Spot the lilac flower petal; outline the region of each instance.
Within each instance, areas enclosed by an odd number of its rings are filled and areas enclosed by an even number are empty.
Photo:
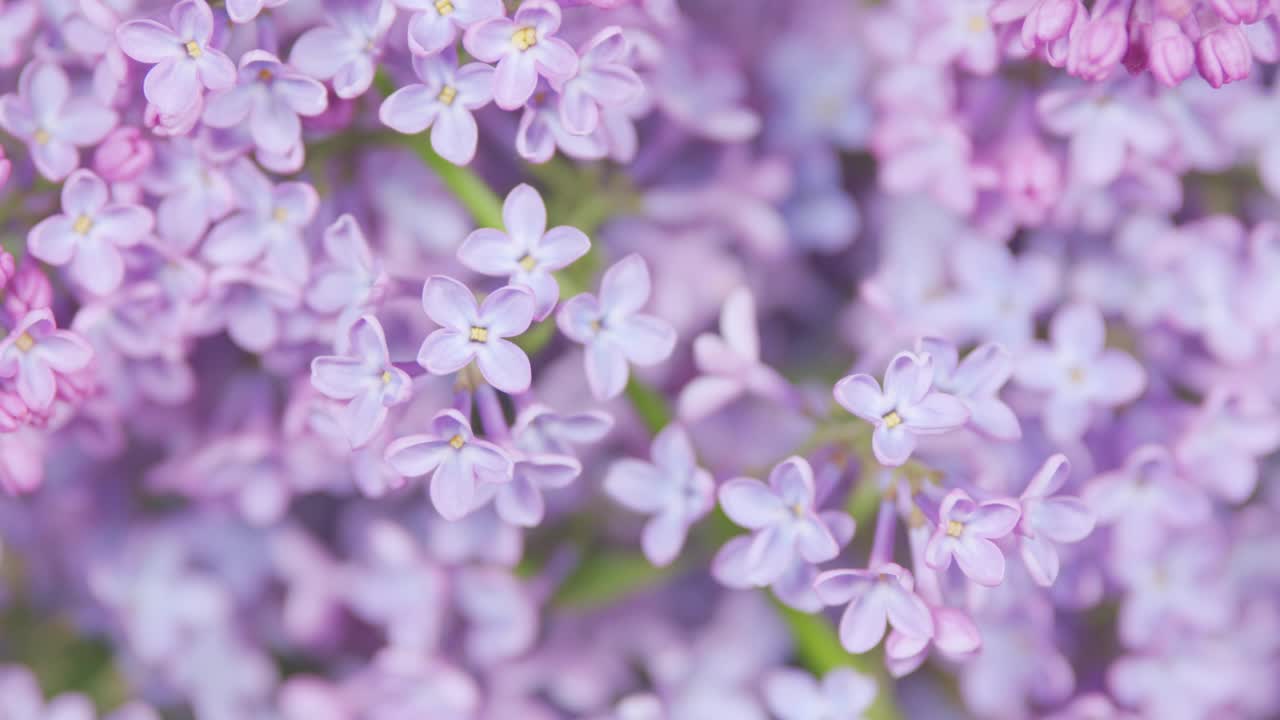
[[[348,41],[345,35],[337,29],[329,26],[319,26],[311,29],[303,33],[293,45],[288,62],[303,72],[321,80],[332,79],[351,58],[348,49]]]
[[[755,533],[748,549],[746,562],[750,568],[750,578],[753,584],[760,586],[769,585],[782,576],[794,560],[794,538],[790,529],[779,525],[770,525]]]
[[[799,522],[797,540],[797,548],[806,561],[813,563],[820,563],[834,558],[839,552],[839,547],[835,538],[823,523],[815,519],[806,519]]]
[[[651,456],[657,466],[674,476],[680,477],[691,475],[696,469],[697,460],[694,449],[687,432],[678,424],[673,423],[664,428],[654,439],[651,448]]]
[[[707,416],[722,408],[740,395],[743,390],[741,383],[736,380],[719,376],[705,375],[694,378],[683,389],[679,397],[678,406],[679,416],[688,421],[696,420]]]
[[[441,108],[437,95],[421,83],[401,87],[384,100],[379,110],[379,118],[382,123],[396,131],[407,134],[415,134],[423,132],[434,123],[440,114]]]
[[[1005,561],[1003,554],[993,542],[973,534],[967,533],[959,539],[954,553],[956,561],[966,576],[979,584],[993,587],[1000,584],[1004,577]]]
[[[92,237],[86,237],[80,241],[75,254],[71,261],[71,273],[85,288],[97,295],[105,295],[119,288],[124,276],[124,261],[119,251],[112,243]]]
[[[134,20],[121,24],[115,31],[117,42],[124,53],[138,62],[152,64],[171,58],[180,58],[182,54],[182,42],[173,31],[161,24],[151,20]]]
[[[458,250],[458,257],[461,262],[473,271],[486,275],[501,276],[513,274],[519,270],[518,261],[520,257],[505,233],[492,228],[480,228],[471,232]]]
[[[775,524],[786,517],[788,511],[782,500],[767,486],[760,482],[749,478],[737,478],[725,482],[718,491],[719,501],[726,514],[736,524],[751,529],[760,529]]]
[[[1089,374],[1089,394],[1099,402],[1108,405],[1122,404],[1136,399],[1142,392],[1145,385],[1146,374],[1141,365],[1128,354],[1117,350],[1106,350],[1098,357]]]
[[[31,229],[28,236],[28,250],[38,259],[55,266],[63,265],[69,262],[74,255],[77,243],[75,234],[72,229],[73,219],[65,215],[56,215],[43,219]]]
[[[873,575],[869,571],[859,570],[834,570],[821,573],[815,580],[814,588],[825,605],[838,605],[848,603],[860,595],[869,591],[873,586]]]
[[[681,514],[671,511],[665,511],[657,514],[646,523],[641,538],[641,547],[646,557],[656,566],[662,567],[670,564],[675,559],[684,543],[687,531],[685,520]]]
[[[909,459],[916,446],[916,436],[902,424],[891,429],[887,425],[881,424],[874,429],[872,436],[872,448],[876,458],[881,464],[888,466],[900,466]]]
[[[981,537],[997,539],[1005,536],[1012,532],[1018,521],[1020,514],[1018,508],[998,502],[990,502],[982,504],[965,522],[966,531]]]
[[[504,227],[517,244],[530,250],[544,235],[547,221],[545,206],[539,193],[529,185],[522,183],[511,190],[504,201],[502,210]]]
[[[769,486],[785,506],[809,508],[813,505],[815,493],[813,473],[808,462],[797,456],[792,456],[779,464],[770,472]]]
[[[1063,543],[1079,542],[1092,532],[1095,523],[1093,515],[1083,501],[1069,497],[1054,497],[1030,504],[1027,511],[1029,524],[1036,532],[1056,542]]]
[[[1054,314],[1050,327],[1050,335],[1056,348],[1068,350],[1073,358],[1092,358],[1102,351],[1105,338],[1105,326],[1100,313],[1094,308],[1083,305],[1071,305]]]
[[[501,488],[495,498],[495,507],[502,518],[506,521],[522,527],[534,527],[538,525],[545,513],[545,503],[541,493],[534,484],[517,472],[513,480]]]
[[[433,55],[452,46],[455,42],[457,37],[457,27],[453,21],[431,9],[424,12],[415,13],[410,22],[408,30],[408,36],[411,47],[415,53],[423,55]]]
[[[480,307],[479,321],[492,334],[501,337],[511,337],[525,332],[531,324],[535,308],[535,302],[531,292],[517,286],[507,286],[497,290],[488,296]]]
[[[532,96],[536,88],[538,76],[536,62],[533,56],[528,53],[507,54],[499,60],[494,73],[494,102],[501,109],[511,111],[521,108]]]
[[[771,712],[776,716],[785,720],[815,719],[821,717],[826,710],[818,684],[810,673],[802,670],[790,669],[781,669],[770,672],[764,679],[763,692]]]
[[[834,396],[837,402],[848,411],[865,420],[878,423],[881,419],[894,406],[881,392],[879,384],[870,375],[858,374],[845,377],[837,383],[834,389]]]
[[[631,363],[642,366],[655,365],[667,359],[674,350],[677,339],[675,330],[666,322],[658,318],[643,314],[636,314],[630,316],[613,328],[610,334],[611,339]]]
[[[651,291],[648,267],[644,260],[637,254],[630,254],[609,268],[602,278],[600,289],[600,305],[610,313],[629,314],[640,310],[647,301]]]
[[[467,337],[451,329],[439,329],[434,331],[424,340],[417,357],[417,362],[433,374],[442,375],[456,372],[470,364],[477,355],[477,350],[469,341]]]
[[[527,354],[512,342],[498,338],[476,352],[477,364],[486,381],[503,392],[516,393],[527,391],[531,383],[531,367]]]
[[[1046,537],[1019,537],[1019,547],[1020,553],[1029,574],[1035,583],[1043,587],[1052,586],[1056,580],[1060,569],[1060,560],[1054,544]]]
[[[472,510],[475,494],[475,483],[469,468],[464,466],[456,454],[451,454],[437,467],[432,476],[429,491],[433,506],[445,520],[457,520]]]
[[[153,67],[145,76],[143,88],[145,97],[164,113],[170,115],[179,115],[193,107],[200,99],[199,70],[195,64],[184,59],[166,59]]]
[[[471,465],[477,478],[485,482],[494,483],[506,483],[510,481],[513,468],[513,464],[508,456],[497,446],[482,440],[474,440],[467,443],[460,452],[464,460]]]
[[[1047,458],[1028,484],[1023,493],[1023,498],[1046,497],[1052,495],[1062,488],[1070,472],[1070,463],[1065,455],[1058,453]]]
[[[597,399],[604,400],[619,396],[625,387],[629,376],[629,370],[625,354],[610,342],[604,341],[594,341],[585,348],[586,375],[593,394]]]
[[[468,165],[474,157],[478,142],[478,129],[475,119],[469,111],[460,107],[452,107],[444,110],[437,118],[432,129],[431,138],[432,147],[443,157],[456,165]]]
[[[369,386],[370,376],[363,362],[357,359],[332,356],[314,358],[311,365],[311,383],[319,392],[334,399],[345,400],[353,398],[365,391]]]
[[[423,294],[423,305],[428,317],[441,326],[463,334],[469,333],[471,327],[479,322],[479,309],[471,292],[465,285],[447,276],[436,275],[429,278],[424,285]]]
[[[899,412],[903,422],[912,432],[926,434],[940,433],[961,427],[969,418],[968,410],[962,402],[953,396],[938,392],[932,392],[924,396],[922,400],[907,407],[900,408]]]
[[[654,513],[664,508],[668,495],[668,487],[663,474],[651,464],[632,459],[623,459],[613,462],[604,480],[604,491],[617,502],[637,512]]]
[[[920,402],[929,390],[933,377],[932,364],[927,358],[921,359],[910,353],[903,352],[895,356],[890,362],[885,374],[884,383],[884,394],[891,404],[900,406],[904,403],[914,404]]]
[[[839,634],[843,647],[851,653],[867,652],[876,646],[884,636],[888,621],[888,610],[884,593],[873,591],[865,594],[851,602],[842,614],[839,626]]]
[[[541,38],[533,53],[539,72],[554,81],[563,81],[572,77],[577,70],[579,61],[577,55],[569,44],[557,38]]]

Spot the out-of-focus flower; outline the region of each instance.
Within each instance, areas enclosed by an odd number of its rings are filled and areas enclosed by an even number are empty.
[[[1088,507],[1078,498],[1055,494],[1063,487],[1071,466],[1064,455],[1057,454],[1048,458],[1029,482],[1019,499],[1021,514],[1017,528],[1021,555],[1028,572],[1036,583],[1046,587],[1053,585],[1059,573],[1060,559],[1055,544],[1080,542],[1092,532],[1095,520]]]
[[[232,87],[212,94],[206,99],[202,121],[211,127],[228,128],[246,124],[255,145],[265,152],[282,154],[289,151],[301,142],[302,126],[299,116],[313,117],[322,113],[327,106],[327,93],[319,82],[288,67],[272,54],[257,49],[244,54],[240,59],[238,82]]]
[[[55,63],[35,59],[24,68],[18,81],[18,92],[0,96],[0,127],[25,142],[37,171],[53,182],[61,181],[79,166],[78,147],[91,146],[103,139],[117,124],[118,114],[88,97],[73,97],[70,82],[64,70]]]
[[[319,80],[331,81],[338,98],[349,99],[363,95],[372,84],[383,41],[395,18],[395,7],[384,0],[352,0],[348,2],[335,3],[329,9],[328,23],[305,31],[293,45],[289,57],[290,64],[307,74]]]
[[[935,387],[956,397],[969,412],[969,424],[994,438],[1008,441],[1017,439],[1022,435],[1017,416],[998,396],[998,392],[1009,379],[1013,373],[1012,356],[1003,346],[992,343],[984,344],[972,350],[960,362],[957,348],[949,342],[935,338],[923,338],[917,344],[917,352],[929,355],[933,362]]]
[[[775,670],[764,679],[764,693],[771,712],[782,720],[823,720],[827,718],[857,718],[870,707],[878,693],[876,682],[871,678],[848,668],[837,668],[825,674],[820,683],[808,672],[789,669]]]
[[[302,236],[303,230],[315,216],[319,200],[317,193],[311,185],[301,182],[287,182],[275,185],[249,161],[243,159],[228,171],[242,208],[220,222],[210,231],[202,248],[202,254],[211,262],[222,265],[247,265],[264,256],[267,268],[281,277],[300,286],[304,286],[310,275],[310,258]]]
[[[581,50],[576,74],[558,88],[561,94],[559,108],[561,122],[570,133],[584,135],[592,133],[600,125],[602,110],[622,107],[633,101],[644,92],[643,82],[626,62],[630,54],[629,44],[618,26],[610,26],[602,30],[589,40]]]
[[[408,399],[410,388],[410,376],[390,363],[385,337],[380,324],[372,316],[363,316],[351,327],[347,344],[349,354],[316,357],[311,363],[311,383],[323,394],[337,400],[348,401],[344,415],[344,426],[353,448],[362,446],[380,429],[387,415],[387,409]]]

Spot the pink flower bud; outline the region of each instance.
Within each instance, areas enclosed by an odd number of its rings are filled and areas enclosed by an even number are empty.
[[[1176,86],[1191,75],[1195,60],[1195,49],[1190,40],[1175,22],[1164,17],[1155,21],[1150,28],[1148,39],[1148,59],[1151,72],[1160,82],[1170,87]]]
[[[1001,179],[1001,186],[1015,215],[1020,222],[1033,225],[1041,223],[1062,195],[1062,174],[1059,160],[1033,137],[1028,136],[1011,142],[1003,156]]]
[[[1210,4],[1224,22],[1235,24],[1251,24],[1257,21],[1262,11],[1262,3],[1258,0],[1211,0]]]
[[[98,147],[93,158],[93,168],[101,177],[110,182],[128,182],[134,180],[151,165],[154,155],[153,147],[137,127],[120,127],[109,134]]]
[[[1182,20],[1191,10],[1193,5],[1196,4],[1196,0],[1156,0],[1156,6],[1165,15],[1175,20]]]
[[[1022,27],[1022,42],[1027,49],[1032,49],[1065,36],[1069,30],[1078,10],[1083,10],[1078,0],[1040,0],[1026,17]]]
[[[1203,35],[1196,45],[1196,64],[1201,74],[1212,87],[1217,88],[1225,84],[1248,77],[1252,62],[1252,52],[1243,31],[1237,26],[1221,26]]]
[[[1090,19],[1081,31],[1080,36],[1073,41],[1067,65],[1068,72],[1087,80],[1101,80],[1106,78],[1124,55],[1128,47],[1128,39],[1123,13],[1107,12],[1100,16]]]
[[[36,261],[22,262],[13,275],[4,295],[4,310],[13,317],[22,317],[32,310],[50,307],[52,298],[52,286]]]

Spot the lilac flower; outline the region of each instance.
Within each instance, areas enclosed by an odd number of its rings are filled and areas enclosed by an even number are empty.
[[[0,146],[0,189],[2,189],[7,182],[11,173],[12,165],[11,163],[5,155],[5,151]]]
[[[56,266],[70,265],[71,276],[80,284],[95,294],[104,295],[118,288],[124,276],[124,263],[119,248],[133,246],[151,232],[154,222],[151,211],[141,206],[110,203],[107,185],[90,170],[78,170],[66,181],[61,194],[63,214],[48,217],[32,228],[28,236],[28,248],[34,257]]]
[[[1094,517],[1084,502],[1075,497],[1056,495],[1065,482],[1071,466],[1063,454],[1055,454],[1047,459],[1029,482],[1019,499],[1021,514],[1017,528],[1021,555],[1029,574],[1037,584],[1047,587],[1053,584],[1059,572],[1060,562],[1055,543],[1074,543],[1084,539],[1093,531]]]
[[[1060,309],[1052,319],[1049,332],[1050,344],[1037,342],[1022,352],[1015,373],[1015,379],[1023,386],[1050,393],[1043,414],[1047,432],[1060,442],[1078,439],[1089,425],[1091,412],[1094,407],[1112,407],[1132,401],[1142,393],[1145,383],[1145,371],[1130,355],[1118,350],[1104,348],[1105,326],[1100,311],[1090,306],[1076,304]]]
[[[540,194],[527,184],[519,184],[507,196],[503,205],[503,222],[507,232],[489,228],[481,228],[472,232],[458,249],[458,259],[470,269],[485,275],[507,276],[509,284],[527,287],[533,294],[536,302],[535,321],[540,321],[550,314],[559,299],[559,286],[552,272],[568,266],[586,254],[590,248],[590,241],[582,231],[568,226],[558,226],[547,230],[546,210]]]
[[[526,289],[508,285],[492,293],[478,306],[470,290],[463,284],[446,276],[436,275],[426,281],[423,291],[423,306],[428,316],[441,327],[426,338],[419,351],[417,362],[433,374],[442,375],[457,372],[475,360],[484,379],[498,389],[511,394],[528,390],[531,380],[531,370],[528,358],[518,346],[506,339],[523,333],[532,322],[535,306],[533,295]]]
[[[384,124],[401,133],[416,134],[432,127],[431,146],[444,158],[457,165],[468,165],[474,157],[478,140],[478,130],[472,112],[488,104],[492,98],[493,68],[483,63],[470,63],[458,69],[456,58],[451,52],[428,56],[415,56],[412,61],[415,72],[424,83],[408,85],[397,90],[384,100],[379,111],[379,118]]]
[[[125,54],[141,63],[155,65],[147,74],[142,88],[147,100],[165,114],[179,114],[200,103],[202,89],[217,91],[231,88],[236,82],[236,67],[225,54],[210,45],[214,28],[214,18],[205,0],[182,0],[172,8],[170,15],[171,28],[151,20],[134,20],[121,24],[116,30],[116,38]]]
[[[570,133],[583,136],[594,132],[600,123],[602,110],[625,106],[644,93],[644,85],[633,69],[626,64],[630,54],[630,47],[620,27],[611,26],[603,29],[590,39],[581,50],[576,74],[556,88],[560,93],[559,111],[561,122]]]
[[[650,280],[647,265],[639,255],[631,254],[606,270],[601,282],[599,298],[586,293],[576,296],[563,304],[557,316],[557,323],[563,333],[571,339],[586,346],[585,363],[587,380],[595,397],[602,400],[616,397],[624,389],[629,375],[628,362],[644,366],[660,363],[673,353],[677,335],[670,325],[657,317],[637,312],[648,300],[650,293]]]
[[[432,473],[430,495],[436,509],[446,520],[457,520],[474,509],[478,483],[505,483],[511,481],[512,461],[501,449],[489,442],[475,438],[465,417],[455,409],[445,409],[432,419],[431,434],[406,436],[393,441],[385,451],[386,461],[400,474],[411,478]]]
[[[13,378],[20,398],[32,410],[43,413],[52,405],[58,388],[58,381],[61,376],[81,371],[88,367],[94,356],[93,348],[74,332],[57,329],[52,313],[46,309],[35,309],[26,314],[0,343],[0,378]]]
[[[1012,409],[999,398],[998,392],[1012,375],[1013,365],[1010,353],[1003,346],[993,343],[986,343],[969,352],[960,363],[956,346],[946,340],[935,338],[922,338],[917,343],[917,352],[931,356],[934,368],[934,387],[953,395],[968,409],[970,425],[993,438],[1009,441],[1018,439],[1021,435],[1020,424]]]
[[[317,268],[306,294],[306,302],[312,309],[322,313],[346,312],[360,310],[377,301],[383,294],[390,280],[378,261],[372,254],[360,226],[350,214],[341,216],[324,232],[323,241],[328,261]]]
[[[45,702],[35,676],[30,671],[18,666],[0,667],[0,706],[6,707],[6,716],[11,713],[14,720],[93,720],[97,717],[94,706],[88,697],[78,693],[65,693]]]
[[[886,563],[873,570],[835,570],[822,573],[815,582],[815,589],[823,602],[829,605],[848,604],[841,618],[839,632],[842,645],[850,652],[859,653],[865,652],[876,646],[884,636],[888,624],[898,632],[911,637],[931,637],[934,632],[933,621],[927,606],[914,591],[914,581],[909,571],[893,563]]]
[[[301,303],[299,288],[287,280],[265,269],[232,266],[214,269],[209,278],[209,299],[204,308],[204,316],[196,321],[199,328],[207,332],[225,328],[232,340],[240,347],[252,353],[263,353],[275,346],[283,334],[284,314],[297,310]]]
[[[574,445],[598,442],[613,428],[613,418],[606,413],[598,411],[570,414],[560,414],[541,404],[532,404],[517,415],[513,428],[513,434],[520,449],[528,453],[572,456]]]
[[[279,7],[285,4],[288,0],[226,0],[226,12],[232,22],[240,24],[249,23],[259,16],[263,9],[267,9]]]
[[[529,163],[540,164],[548,162],[558,149],[567,156],[581,160],[594,160],[606,157],[610,151],[608,131],[610,118],[617,118],[617,113],[606,113],[605,122],[593,133],[586,135],[574,135],[564,127],[555,103],[556,95],[540,87],[526,105],[519,121],[515,142],[516,152]]]
[[[883,465],[898,466],[906,462],[915,448],[918,435],[938,434],[958,428],[969,420],[969,413],[964,404],[954,396],[932,389],[934,372],[932,358],[902,351],[892,359],[885,374],[884,391],[871,375],[857,374],[845,377],[834,388],[835,399],[841,406],[875,426],[872,437],[872,447],[877,460]]]
[[[251,137],[258,148],[267,153],[286,153],[300,143],[302,130],[299,116],[316,116],[323,112],[328,104],[326,91],[319,82],[287,67],[273,55],[264,51],[254,50],[244,54],[239,61],[239,82],[233,87],[211,94],[206,101],[202,119],[206,125],[219,128],[235,127],[246,123]]]
[[[224,217],[233,210],[236,204],[235,192],[226,170],[206,155],[205,150],[187,138],[176,138],[158,145],[155,161],[139,181],[146,190],[162,198],[156,210],[158,234],[184,253],[196,245],[211,223]]]
[[[415,55],[434,55],[454,46],[460,33],[476,23],[500,17],[505,13],[501,0],[394,0],[398,6],[414,12],[409,24],[408,33],[409,46]]]
[[[383,40],[395,17],[395,7],[383,0],[338,0],[329,6],[328,24],[310,29],[301,35],[291,49],[289,60],[291,65],[319,80],[331,80],[336,94],[339,98],[348,99],[362,95],[372,83]]]
[[[545,503],[542,490],[564,488],[582,473],[582,465],[576,458],[564,455],[543,455],[533,454],[515,460],[513,468],[512,481],[499,487],[494,499],[496,511],[503,520],[516,526],[535,527],[541,522],[545,513]]]
[[[79,166],[77,147],[91,146],[103,139],[116,125],[118,117],[116,112],[100,105],[90,97],[72,98],[70,82],[62,68],[55,63],[36,60],[28,64],[19,77],[17,94],[10,93],[0,96],[0,127],[15,137],[25,142],[36,169],[47,179],[58,183]]]
[[[615,460],[604,480],[604,489],[614,500],[630,509],[653,516],[645,525],[642,537],[642,547],[645,555],[654,565],[665,566],[675,559],[684,543],[689,527],[707,514],[714,505],[714,481],[709,473],[698,466],[692,445],[685,430],[680,425],[672,424],[663,429],[654,439],[651,450],[652,463],[629,459]]]
[[[1037,110],[1044,126],[1051,133],[1069,138],[1070,174],[1091,186],[1106,186],[1120,176],[1124,169],[1126,158],[1132,156],[1155,158],[1167,150],[1174,140],[1171,131],[1146,102],[1145,96],[1136,96],[1108,87],[1087,87],[1076,89],[1051,91],[1040,96],[1037,101]]]
[[[366,315],[359,319],[349,330],[348,354],[316,357],[311,363],[311,383],[323,394],[336,400],[348,400],[343,417],[346,432],[353,448],[362,446],[379,430],[386,418],[388,408],[408,400],[410,389],[410,378],[406,373],[393,365],[389,359],[385,336],[376,318]]]
[[[758,586],[769,585],[785,572],[797,554],[811,564],[833,559],[838,554],[838,543],[815,507],[815,489],[812,469],[807,461],[799,457],[791,457],[776,466],[770,473],[768,485],[749,478],[737,478],[724,483],[718,492],[720,503],[729,518],[739,525],[754,530],[754,535],[742,567],[748,582]],[[723,551],[716,562],[724,562]]]
[[[464,36],[464,45],[467,51],[481,61],[497,64],[494,79],[494,101],[503,110],[516,110],[534,94],[539,74],[554,82],[568,80],[577,69],[578,59],[572,48],[564,41],[554,36],[561,23],[561,11],[558,4],[549,0],[528,0],[521,4],[512,18],[496,17],[475,24],[468,28]]]
[[[965,576],[981,585],[996,586],[1003,580],[1005,572],[1005,557],[994,541],[1008,536],[1017,525],[1021,514],[1019,507],[1011,501],[997,500],[976,504],[963,489],[954,489],[941,502],[938,524],[925,550],[925,558],[930,566],[939,570],[947,570],[954,556]]]
[[[807,670],[783,669],[773,671],[764,678],[763,691],[771,712],[781,720],[831,720],[837,718],[857,719],[870,707],[878,693],[877,684],[873,679],[849,668],[840,667],[829,671],[819,683]]]
[[[240,197],[241,209],[220,222],[210,231],[202,249],[203,256],[211,262],[221,265],[242,265],[250,263],[265,255],[266,266],[281,277],[300,286],[305,284],[310,275],[310,259],[301,233],[315,216],[319,199],[312,185],[300,182],[287,182],[273,186],[266,176],[247,160],[240,160],[228,171]]]

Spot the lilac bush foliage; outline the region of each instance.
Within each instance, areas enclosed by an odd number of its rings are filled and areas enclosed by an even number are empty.
[[[1280,3],[1269,0],[79,0],[0,0],[0,717],[4,720],[903,720],[907,718],[1261,720],[1280,716],[1280,382]]]

